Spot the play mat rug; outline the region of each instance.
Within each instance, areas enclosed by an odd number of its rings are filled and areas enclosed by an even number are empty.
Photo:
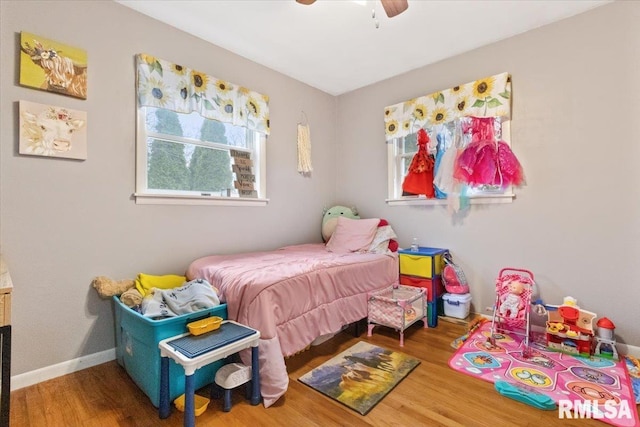
[[[564,408],[563,416],[575,418],[586,413],[587,404],[592,417],[614,426],[639,426],[638,412],[625,361],[615,361],[598,357],[587,358],[574,356],[546,350],[545,337],[543,333],[533,333],[533,338],[530,343],[530,358],[523,358],[523,347],[520,335],[498,334],[495,347],[489,348],[485,345],[490,334],[491,325],[488,321],[471,335],[449,360],[449,366],[456,371],[493,383],[502,380],[550,397]],[[580,402],[572,409],[570,402]]]
[[[421,362],[417,359],[410,357],[402,353],[389,350],[361,341],[350,348],[341,353],[299,378],[301,382],[356,411],[363,415],[367,413]]]
[[[635,400],[636,404],[640,404],[640,360],[632,356],[627,355],[625,358],[626,365],[631,378],[632,387],[635,395]]]

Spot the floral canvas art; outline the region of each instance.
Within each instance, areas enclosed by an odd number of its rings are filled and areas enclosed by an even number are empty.
[[[46,105],[24,101],[20,101],[19,106],[20,115],[19,122],[20,126],[19,153],[29,155],[66,158],[83,160],[87,158],[87,135],[86,130],[87,116],[85,112],[54,106]]]
[[[71,96],[83,99],[87,99],[87,56],[86,51],[73,47],[26,32],[21,32],[20,51],[20,84],[26,86]]]

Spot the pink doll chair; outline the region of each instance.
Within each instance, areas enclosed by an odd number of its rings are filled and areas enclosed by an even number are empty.
[[[486,345],[495,347],[495,343],[497,334],[504,333],[519,335],[523,337],[524,349],[525,354],[529,351],[530,319],[531,304],[534,282],[533,273],[527,270],[511,268],[504,268],[500,272],[496,282],[496,300],[492,319],[490,335]]]

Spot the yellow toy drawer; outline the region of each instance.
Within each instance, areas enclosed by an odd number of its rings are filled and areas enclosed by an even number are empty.
[[[428,278],[441,275],[443,265],[442,255],[448,251],[443,249],[420,247],[418,252],[412,252],[408,250],[402,250],[398,251],[399,255],[399,264],[400,274]]]

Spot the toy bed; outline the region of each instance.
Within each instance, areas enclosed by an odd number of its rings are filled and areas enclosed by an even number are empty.
[[[328,251],[324,244],[302,244],[265,252],[257,252],[233,255],[208,256],[194,261],[189,267],[186,274],[188,279],[203,278],[219,289],[221,300],[227,303],[228,318],[260,330],[261,336],[259,349],[261,390],[265,407],[271,406],[288,388],[288,377],[284,358],[303,350],[318,337],[339,331],[342,327],[367,317],[367,293],[385,288],[398,281],[398,262],[396,253],[338,253]]]

